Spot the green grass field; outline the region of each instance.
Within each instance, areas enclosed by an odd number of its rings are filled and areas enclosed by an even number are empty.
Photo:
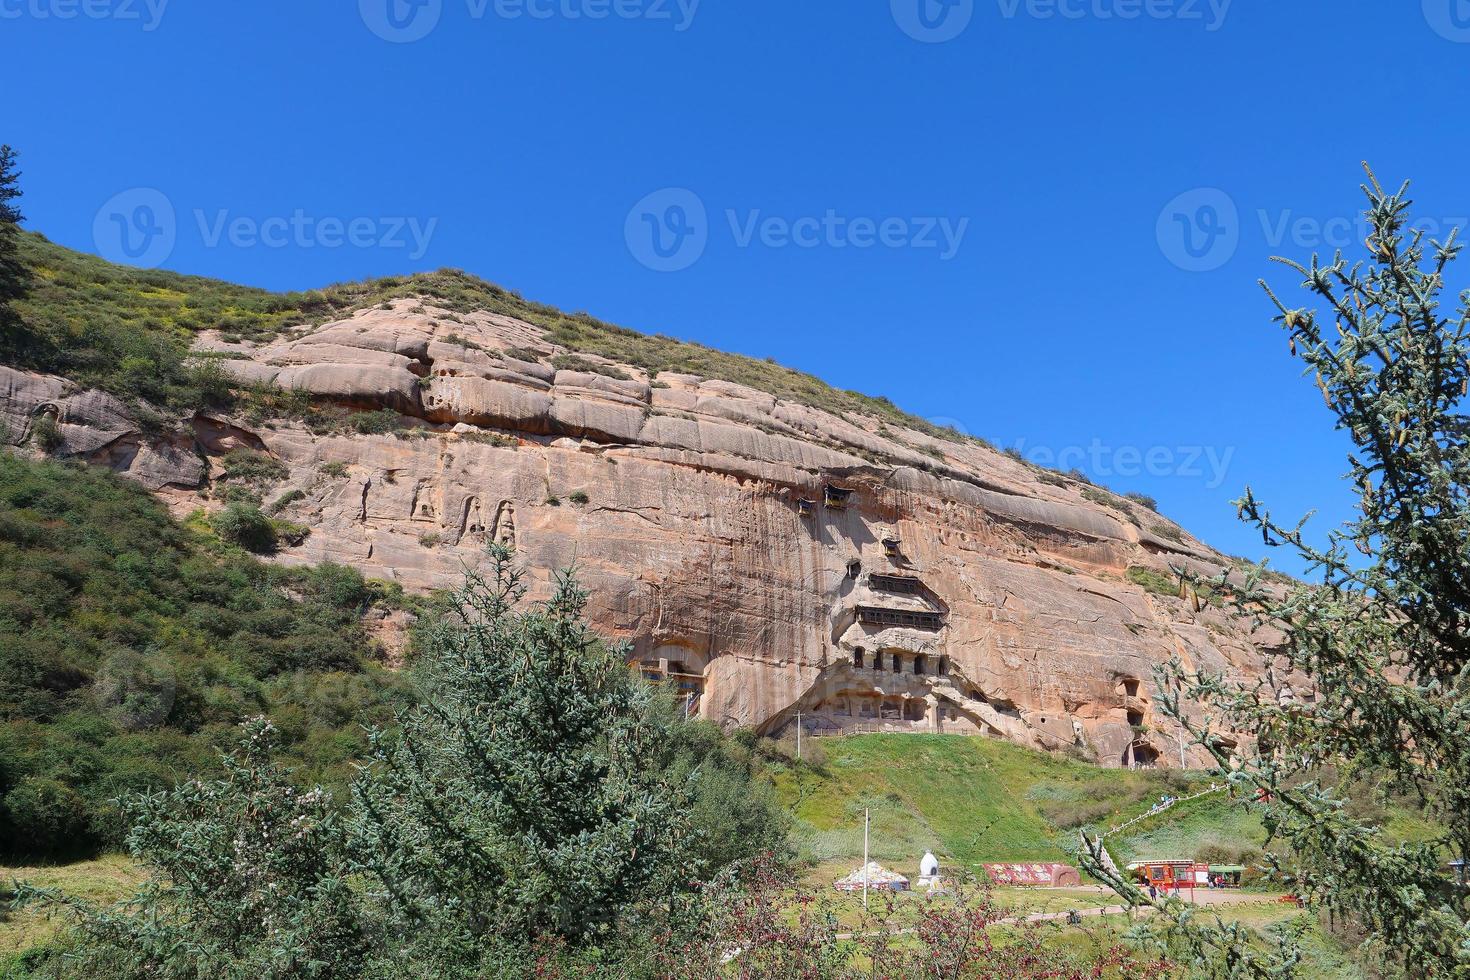
[[[800,856],[815,863],[851,864],[861,858],[863,809],[871,811],[871,855],[876,860],[914,865],[927,848],[944,861],[973,871],[979,863],[1014,861],[1073,861],[1077,828],[1105,829],[1144,812],[1164,794],[1182,796],[1211,784],[1207,775],[1172,772],[1108,770],[996,740],[940,735],[862,735],[816,740],[812,763],[777,767],[777,789],[798,820],[793,837]],[[1193,802],[1141,823],[1108,842],[1116,857],[1193,855],[1198,851],[1227,855],[1258,846],[1264,837],[1258,818],[1222,795]]]
[[[113,904],[131,895],[143,877],[141,870],[127,855],[111,854],[97,859],[57,865],[0,865],[0,894],[8,890],[14,881],[24,881],[38,887],[55,889],[84,900],[102,905]],[[63,920],[36,910],[7,911],[0,904],[0,978],[14,975],[20,954],[49,943],[66,924]]]

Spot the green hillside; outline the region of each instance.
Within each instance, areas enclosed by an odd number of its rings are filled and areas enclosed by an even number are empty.
[[[117,844],[123,835],[112,800],[127,792],[158,788],[215,766],[217,746],[232,744],[235,723],[253,714],[270,713],[304,779],[341,786],[366,743],[362,725],[390,721],[397,676],[378,668],[361,615],[373,605],[400,603],[397,591],[366,581],[353,569],[332,565],[293,570],[270,566],[216,539],[202,522],[181,527],[145,489],[101,469],[30,460],[0,452],[0,856],[70,856]]]
[[[1163,795],[1184,796],[1210,785],[1209,776],[1162,770],[1107,770],[996,740],[956,736],[872,735],[815,740],[814,763],[782,767],[777,776],[778,790],[797,818],[794,840],[802,856],[817,862],[861,859],[864,807],[872,813],[871,852],[877,860],[913,862],[926,849],[963,866],[992,861],[1071,861],[1078,828],[1106,829],[1147,811]],[[1258,817],[1221,794],[1180,806],[1108,841],[1119,860],[1165,851],[1220,860],[1250,858],[1265,838]]]

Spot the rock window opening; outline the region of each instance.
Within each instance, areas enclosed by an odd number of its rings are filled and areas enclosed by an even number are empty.
[[[852,662],[854,668],[860,669],[864,668],[865,651],[861,648],[858,648],[853,651],[853,657]]]
[[[1144,714],[1140,711],[1130,709],[1127,713],[1127,722],[1131,727],[1138,728],[1144,724]]]
[[[913,671],[914,675],[924,675],[926,666],[925,657],[922,655],[917,655],[914,660]]]
[[[1132,678],[1125,678],[1122,682],[1124,696],[1132,698],[1139,696],[1140,680]]]
[[[847,562],[847,579],[856,580],[861,573],[861,562],[855,559]]]
[[[937,673],[942,676],[948,674],[948,656],[942,655],[938,658],[937,669]]]

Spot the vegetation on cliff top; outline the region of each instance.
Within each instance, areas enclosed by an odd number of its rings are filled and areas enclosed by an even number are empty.
[[[196,276],[122,266],[59,246],[36,233],[19,232],[19,257],[31,274],[31,292],[14,304],[21,323],[0,348],[0,361],[59,374],[128,399],[144,399],[158,406],[185,410],[228,398],[228,387],[206,361],[190,361],[187,348],[200,330],[217,329],[230,339],[266,340],[292,328],[316,324],[394,299],[423,298],[455,313],[486,311],[519,318],[542,328],[545,339],[577,353],[601,356],[651,372],[683,372],[744,384],[788,400],[833,412],[875,417],[949,439],[963,438],[959,433],[901,411],[887,399],[833,388],[815,377],[780,365],[607,323],[586,313],[569,314],[455,269],[334,285],[306,292],[277,293]]]

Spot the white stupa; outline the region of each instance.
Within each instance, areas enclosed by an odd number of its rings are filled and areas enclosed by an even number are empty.
[[[932,851],[926,851],[920,862],[920,875],[917,882],[920,886],[936,886],[939,882],[939,863]]]

